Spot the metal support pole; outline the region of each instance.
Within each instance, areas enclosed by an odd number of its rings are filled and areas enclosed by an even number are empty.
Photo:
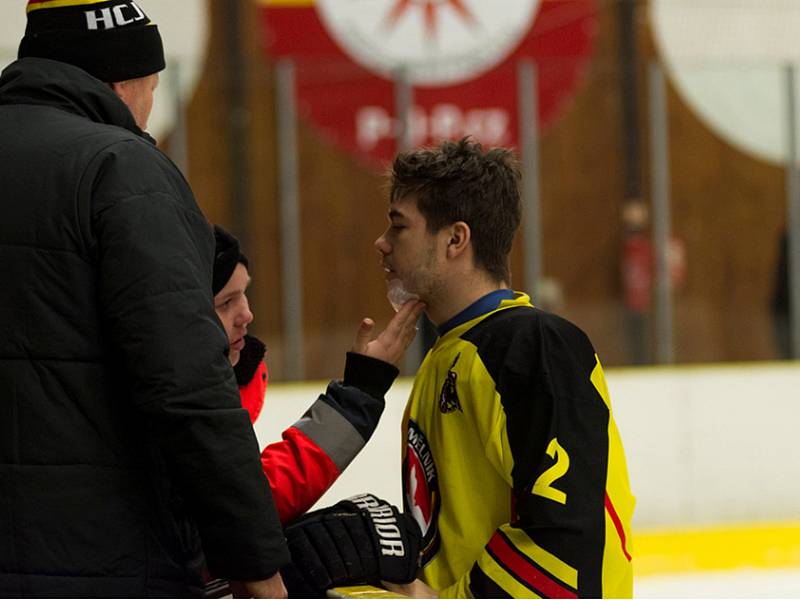
[[[248,93],[247,68],[244,54],[241,45],[243,25],[240,0],[228,0],[226,4],[227,12],[223,25],[225,36],[226,59],[225,72],[225,89],[228,102],[227,129],[226,127],[229,168],[229,185],[230,227],[244,249],[250,248],[249,216],[250,202],[249,111],[247,103]]]
[[[279,196],[281,243],[281,267],[284,351],[285,357],[285,377],[289,380],[302,380],[305,374],[304,357],[302,276],[300,237],[299,177],[298,159],[295,81],[294,65],[289,59],[282,59],[276,66],[276,109],[278,156]]]
[[[789,301],[789,319],[791,347],[791,358],[800,359],[800,170],[798,166],[798,156],[797,137],[798,133],[797,112],[796,78],[794,65],[788,64],[785,70],[787,102],[787,135],[788,136],[786,174],[787,214],[788,231],[787,242]]]
[[[538,84],[536,67],[532,60],[524,60],[519,63],[517,71],[518,89],[519,132],[521,148],[522,185],[524,248],[524,273],[526,285],[532,296],[533,302],[536,303],[541,284],[543,271],[542,248],[539,137],[538,104]]]
[[[663,70],[659,64],[651,63],[649,70],[649,114],[650,126],[651,194],[653,209],[652,235],[655,259],[655,323],[656,363],[668,364],[673,362],[673,322],[672,289],[668,260],[668,250],[671,224],[670,205],[670,194],[669,147],[666,86]]]

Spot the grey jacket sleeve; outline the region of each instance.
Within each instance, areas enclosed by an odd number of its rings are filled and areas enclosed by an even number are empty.
[[[292,427],[301,431],[329,457],[338,470],[336,476],[346,468],[364,447],[376,429],[385,405],[385,396],[398,374],[398,368],[388,363],[365,355],[349,352],[347,354],[343,381],[332,380],[325,391]],[[306,509],[317,500],[318,496],[309,499]],[[294,455],[302,457],[302,450],[297,450]],[[306,486],[306,492],[314,490],[314,486]],[[320,496],[326,491],[327,487],[318,490]]]

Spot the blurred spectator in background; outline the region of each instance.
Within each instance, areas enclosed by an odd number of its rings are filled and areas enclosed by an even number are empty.
[[[624,232],[622,259],[622,278],[623,298],[628,355],[628,363],[633,364],[647,364],[651,362],[650,318],[653,278],[653,249],[648,229],[648,208],[643,201],[631,201],[624,206],[622,215]]]
[[[653,344],[651,320],[653,293],[656,283],[656,257],[649,225],[649,211],[647,205],[642,201],[637,200],[626,203],[623,209],[623,220],[624,236],[622,258],[622,276],[623,298],[628,346],[628,360],[630,364],[648,364],[653,362],[652,348]],[[666,266],[671,291],[681,290],[686,279],[686,257],[685,246],[682,240],[674,236],[670,236],[666,247]]]

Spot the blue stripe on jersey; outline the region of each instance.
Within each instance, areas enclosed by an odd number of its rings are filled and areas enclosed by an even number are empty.
[[[510,289],[498,289],[485,295],[444,323],[437,328],[439,336],[443,336],[449,331],[458,326],[481,315],[497,309],[502,301],[506,300],[510,300],[514,298],[514,292]]]

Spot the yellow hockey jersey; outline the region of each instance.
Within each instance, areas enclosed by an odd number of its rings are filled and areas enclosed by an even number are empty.
[[[424,538],[422,579],[445,597],[632,597],[631,520],[634,507],[622,445],[613,417],[602,368],[588,337],[571,322],[532,307],[527,295],[500,289],[481,300],[440,329],[440,337],[426,357],[414,381],[403,424],[406,441],[403,464],[404,509],[419,522]]]

